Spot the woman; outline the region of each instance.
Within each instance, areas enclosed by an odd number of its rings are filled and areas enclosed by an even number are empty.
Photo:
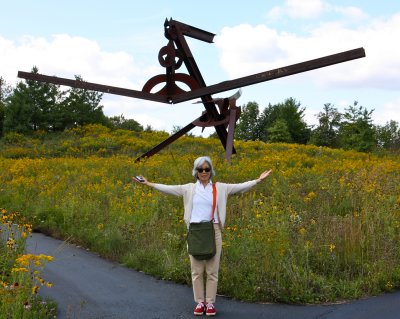
[[[216,297],[219,267],[222,245],[222,239],[221,232],[224,226],[226,217],[226,205],[228,195],[247,191],[258,183],[264,180],[271,172],[271,170],[262,172],[258,179],[239,184],[215,183],[217,195],[216,196],[216,211],[213,224],[215,232],[216,244],[216,252],[215,256],[208,260],[198,260],[190,255],[191,269],[194,298],[197,305],[194,311],[194,315],[202,315],[213,316],[217,313],[214,305]],[[184,206],[184,219],[188,227],[192,223],[196,223],[204,221],[208,221],[212,220],[213,191],[211,179],[215,174],[211,159],[206,156],[195,159],[192,174],[197,179],[196,183],[192,183],[181,185],[168,185],[152,183],[142,176],[133,178],[134,181],[154,188],[167,194],[179,196],[183,196]],[[206,289],[204,292],[204,273],[206,273]]]

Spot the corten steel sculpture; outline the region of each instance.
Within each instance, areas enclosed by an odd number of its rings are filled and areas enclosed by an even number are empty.
[[[165,74],[156,75],[147,81],[141,91],[121,88],[93,83],[19,71],[18,77],[26,79],[91,90],[159,102],[172,104],[200,98],[205,108],[203,114],[161,143],[139,157],[136,161],[153,155],[195,127],[209,127],[214,126],[221,142],[226,151],[226,157],[229,161],[233,153],[236,153],[233,143],[235,125],[240,115],[240,107],[236,107],[236,100],[240,95],[240,91],[231,97],[223,99],[213,99],[212,94],[218,93],[307,71],[360,58],[365,57],[365,52],[363,48],[359,48],[292,65],[252,75],[207,86],[185,39],[186,36],[209,43],[213,43],[214,34],[171,19],[164,22],[165,36],[168,40],[168,44],[160,49],[158,56],[159,62],[166,70]],[[186,84],[191,90],[185,91],[176,84],[180,82]],[[175,72],[184,64],[189,74]],[[166,83],[158,92],[153,92],[154,87]]]

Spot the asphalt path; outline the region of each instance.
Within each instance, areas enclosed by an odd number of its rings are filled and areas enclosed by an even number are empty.
[[[52,288],[42,287],[39,293],[45,297],[49,297],[58,303],[59,313],[57,318],[62,319],[70,318],[99,319],[122,319],[141,318],[145,319],[172,318],[194,318],[193,311],[195,304],[192,298],[192,289],[186,286],[156,279],[143,273],[129,269],[119,264],[105,260],[91,252],[71,244],[34,232],[27,242],[27,251],[31,253],[53,255],[55,260],[47,265],[42,275],[44,279],[53,283]],[[310,305],[304,306],[280,304],[255,304],[236,301],[221,296],[217,297],[216,306],[218,318],[240,319],[244,318],[281,319],[400,319],[400,291],[392,293],[346,303],[323,305]]]

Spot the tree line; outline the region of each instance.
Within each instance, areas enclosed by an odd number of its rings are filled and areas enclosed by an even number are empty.
[[[20,81],[14,89],[0,77],[0,137],[9,132],[16,132],[26,134],[39,130],[51,132],[63,131],[75,127],[90,124],[101,124],[114,129],[120,128],[138,131],[142,131],[143,127],[136,121],[132,119],[125,119],[123,115],[110,117],[105,116],[103,112],[103,106],[100,104],[103,94],[98,92],[84,89],[72,88],[62,91],[59,85],[44,83],[32,80]],[[38,74],[38,67],[33,67],[31,72]],[[74,79],[84,81],[81,77],[76,75]]]
[[[280,142],[306,144],[336,148],[350,149],[366,152],[383,149],[397,152],[400,148],[400,132],[399,123],[392,120],[383,125],[374,125],[372,118],[373,110],[369,110],[355,102],[342,113],[333,105],[329,103],[324,104],[322,111],[317,114],[318,124],[313,126],[308,125],[304,119],[306,109],[293,98],[288,98],[282,103],[270,104],[261,111],[257,102],[250,102],[242,106],[242,113],[235,130],[235,138],[241,140],[260,140],[266,142]],[[125,119],[124,115],[109,117],[104,115],[101,101],[103,94],[85,89],[71,88],[65,91],[61,90],[59,85],[45,83],[29,80],[20,81],[14,89],[0,77],[0,136],[12,132],[27,134],[40,130],[51,132],[63,131],[70,128],[90,124],[101,124],[113,129],[124,129],[136,131],[153,130],[150,126],[145,128],[133,119]],[[31,73],[38,73],[38,67],[33,67]],[[75,76],[76,80],[84,80],[79,76]]]
[[[281,142],[305,144],[310,144],[335,148],[351,149],[357,151],[368,152],[380,149],[395,151],[400,150],[400,132],[399,123],[392,120],[383,125],[374,125],[372,117],[373,111],[359,105],[357,101],[347,107],[342,114],[335,106],[329,103],[324,104],[322,111],[317,114],[318,124],[310,127],[304,119],[305,108],[293,98],[288,98],[284,102],[273,105],[269,104],[261,113],[257,102],[250,102],[242,108],[242,113],[236,128],[235,137],[242,140],[259,140],[267,142]]]

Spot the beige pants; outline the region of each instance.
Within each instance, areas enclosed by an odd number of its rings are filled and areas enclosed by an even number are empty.
[[[219,269],[220,259],[222,248],[222,237],[221,230],[219,224],[214,224],[215,235],[216,239],[216,255],[212,258],[208,260],[196,260],[193,256],[189,255],[191,263],[191,270],[194,299],[196,303],[204,302],[204,300],[208,303],[215,303],[217,290],[218,280],[218,273]],[[204,276],[206,273],[206,283],[204,286]],[[204,288],[206,288],[206,292],[204,295]]]

